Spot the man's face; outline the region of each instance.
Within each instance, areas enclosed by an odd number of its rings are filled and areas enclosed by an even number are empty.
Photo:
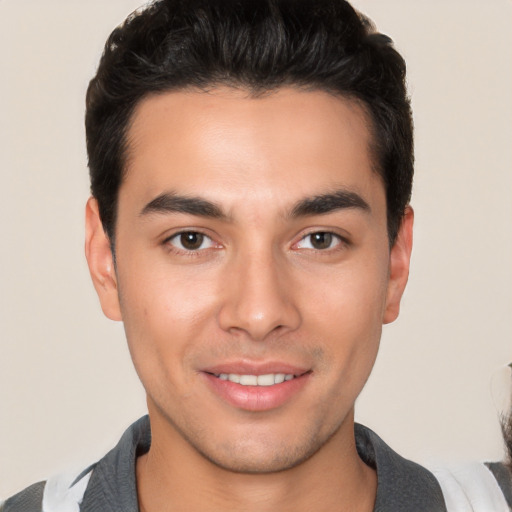
[[[264,472],[289,468],[318,452],[329,440],[351,435],[354,402],[369,375],[377,353],[382,323],[394,320],[406,279],[393,266],[393,250],[400,265],[408,265],[408,250],[400,247],[389,250],[386,226],[386,204],[383,183],[372,168],[369,152],[369,135],[365,114],[358,104],[323,93],[284,89],[257,99],[227,88],[209,92],[171,92],[145,99],[136,110],[128,135],[129,155],[126,178],[120,188],[116,237],[116,273],[106,267],[111,279],[97,287],[107,316],[123,320],[133,361],[147,392],[154,441],[166,437],[226,468],[237,471]]]

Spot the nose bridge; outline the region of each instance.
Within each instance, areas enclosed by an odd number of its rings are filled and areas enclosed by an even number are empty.
[[[271,333],[279,330],[293,330],[300,324],[300,314],[293,301],[293,294],[290,289],[292,284],[285,260],[273,251],[272,247],[264,246],[256,249],[253,245],[252,249],[241,251],[235,257],[227,276],[226,283],[226,294],[219,317],[222,329],[244,331],[254,340],[263,340]]]

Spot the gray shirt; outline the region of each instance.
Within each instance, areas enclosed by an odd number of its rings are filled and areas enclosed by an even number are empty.
[[[392,450],[371,430],[356,423],[355,432],[357,450],[362,460],[377,471],[378,485],[374,512],[446,512],[442,491],[435,477],[429,471],[415,463],[405,459]],[[149,419],[146,415],[133,424],[124,434],[116,447],[94,465],[83,472],[76,481],[93,470],[80,507],[80,512],[139,512],[137,496],[135,467],[137,457],[147,452],[151,443],[151,435]],[[6,501],[2,512],[41,512],[41,505],[45,482],[40,482],[24,490]]]

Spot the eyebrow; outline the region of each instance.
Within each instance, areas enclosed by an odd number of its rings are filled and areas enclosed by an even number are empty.
[[[354,192],[345,190],[339,190],[332,193],[318,195],[301,200],[291,209],[291,218],[327,214],[337,210],[346,209],[358,209],[367,212],[371,211],[369,204],[358,194]]]
[[[140,213],[140,217],[152,214],[184,213],[196,216],[227,220],[229,216],[225,214],[220,206],[212,202],[199,197],[179,195],[173,192],[161,194],[146,204]],[[325,214],[342,209],[359,209],[365,212],[371,211],[369,204],[359,195],[353,191],[339,190],[332,193],[322,194],[305,198],[296,203],[291,210],[289,216],[294,218]]]
[[[221,207],[214,203],[204,199],[192,196],[183,196],[172,192],[170,193],[163,193],[158,196],[145,205],[141,211],[139,216],[145,216],[155,213],[159,214],[174,213],[184,213],[196,216],[220,219],[227,219],[228,216],[223,212]]]

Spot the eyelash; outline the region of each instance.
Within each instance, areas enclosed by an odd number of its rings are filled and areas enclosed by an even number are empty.
[[[206,250],[219,247],[218,246],[211,237],[200,231],[196,230],[186,230],[175,233],[168,237],[163,241],[163,245],[167,246],[171,252],[174,252],[180,255],[191,256],[196,256]],[[201,242],[198,248],[192,249],[187,249],[180,240],[181,247],[174,244],[172,240],[178,240],[185,235],[193,235],[201,237]],[[201,246],[207,241],[209,245],[207,248]]]
[[[323,253],[330,253],[341,250],[346,247],[350,244],[348,240],[340,235],[331,231],[325,230],[316,230],[308,233],[301,237],[301,238],[298,242],[294,244],[294,247],[298,247],[298,246],[309,238],[311,241],[311,237],[315,235],[321,235],[331,237],[331,239],[328,247],[324,248],[315,248],[310,241],[310,247],[302,247],[302,249]],[[333,242],[334,242],[334,246],[331,246]]]
[[[163,241],[163,245],[169,247],[169,250],[181,255],[192,256],[197,256],[203,251],[214,248],[219,248],[219,244],[216,244],[211,237],[197,230],[186,230],[175,233],[168,237]],[[310,251],[314,251],[320,253],[330,253],[341,250],[351,244],[347,239],[336,233],[326,230],[317,230],[306,234],[291,247]],[[200,237],[200,245],[196,248],[188,248],[184,247],[181,238],[187,235],[191,235]],[[311,239],[315,235],[328,236],[328,246],[324,248],[314,247],[314,241],[312,244]],[[299,247],[303,242],[310,239],[309,247]],[[172,240],[178,240],[181,247],[176,245]],[[209,247],[202,247],[206,241]]]

